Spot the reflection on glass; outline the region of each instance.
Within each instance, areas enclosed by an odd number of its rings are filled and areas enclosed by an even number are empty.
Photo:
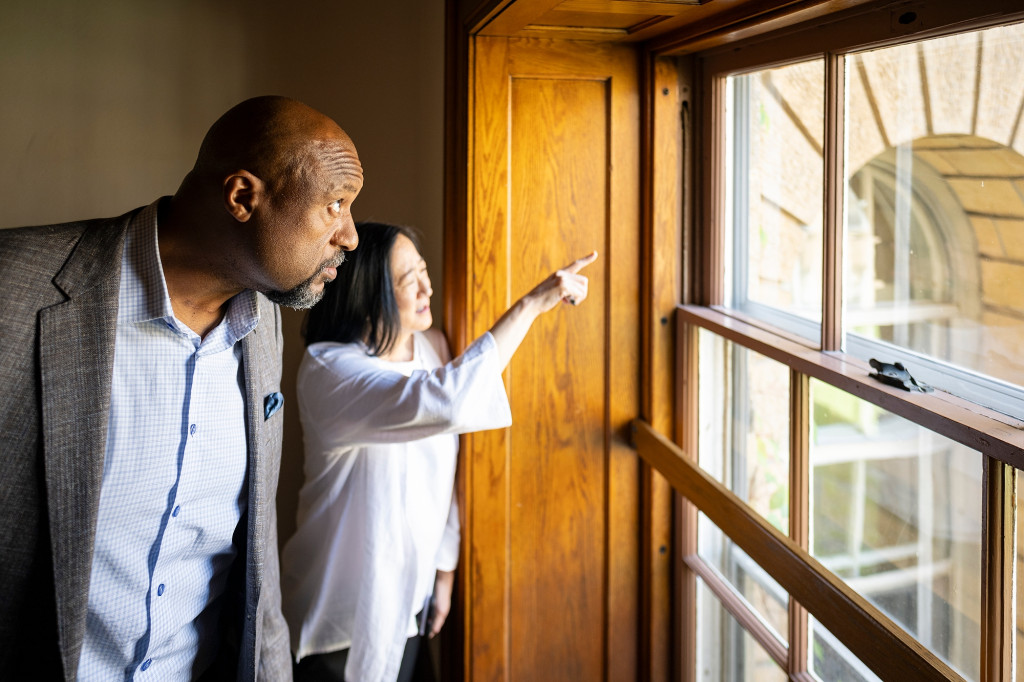
[[[1024,59],[1024,23],[854,54],[847,59],[845,271],[846,328],[858,337],[881,340],[1011,384],[1024,385],[1024,137],[1016,134]],[[951,375],[933,379],[940,388],[960,393]]]
[[[825,682],[881,682],[879,678],[822,625],[813,618],[809,617],[809,632],[810,642],[808,663],[811,672],[816,678]]]
[[[820,381],[812,381],[811,484],[811,554],[969,680],[979,678],[981,601],[982,455]]]
[[[699,517],[698,540],[699,544],[698,555],[714,569],[729,583],[781,642],[787,642],[788,622],[788,593],[751,558],[737,546],[709,519],[702,512]]]
[[[727,248],[733,254],[727,261],[728,304],[816,341],[820,336],[822,288],[822,230],[824,82],[823,61],[819,59],[727,78],[727,138],[726,142]]]
[[[783,533],[788,533],[789,505],[788,467],[789,463],[789,375],[787,367],[703,329],[699,337],[699,390],[702,397],[699,409],[700,429],[698,439],[699,464]]]
[[[732,617],[702,580],[698,579],[698,597],[697,620],[698,641],[697,652],[698,679],[704,682],[783,682],[788,679],[785,673],[749,633]]]

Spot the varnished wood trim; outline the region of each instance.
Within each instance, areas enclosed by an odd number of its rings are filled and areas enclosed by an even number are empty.
[[[762,30],[761,35],[748,41],[740,41],[708,51],[705,56],[713,63],[712,70],[717,73],[748,69],[754,66],[789,62],[828,52],[844,53],[927,39],[1017,21],[1024,18],[1024,11],[1016,0],[978,0],[972,3],[964,3],[957,0],[932,0],[913,2],[892,2],[885,0],[846,11],[831,13],[823,21],[796,25],[774,33]],[[899,23],[899,16],[913,10],[918,20],[906,25]]]
[[[458,5],[457,16],[460,25],[467,34],[475,35],[493,19],[499,15],[509,6],[514,4],[516,0],[445,0],[449,4]]]
[[[693,242],[697,182],[694,170],[694,161],[696,145],[695,122],[698,99],[695,70],[695,60],[689,57],[681,58],[660,58],[660,63],[669,62],[674,64],[678,82],[679,98],[680,158],[679,169],[680,175],[680,191],[676,199],[679,204],[681,269],[680,274],[680,303],[692,303]]]
[[[509,48],[506,39],[472,38],[470,83],[471,101],[468,130],[474,131],[469,141],[467,226],[465,236],[467,282],[473,283],[466,290],[467,338],[475,338],[487,330],[508,305],[508,258],[505,236],[508,217],[508,170],[507,166],[509,86],[508,72]],[[510,680],[509,632],[510,598],[508,509],[509,505],[508,475],[509,445],[508,432],[504,429],[470,434],[460,458],[464,464],[467,495],[466,527],[462,530],[466,597],[466,623],[465,658],[466,680]],[[477,503],[475,494],[487,496],[485,503]]]
[[[641,286],[644,356],[641,360],[645,389],[642,399],[642,413],[657,427],[667,432],[674,432],[675,420],[674,372],[675,363],[676,327],[673,321],[675,307],[681,299],[682,275],[682,207],[683,177],[680,84],[673,60],[657,58],[645,60],[644,72],[648,75],[642,86],[645,106],[641,153],[643,203],[640,223],[645,226],[641,254],[643,280]]]
[[[845,77],[843,56],[829,53],[825,57],[825,129],[823,163],[823,228],[822,309],[821,348],[826,351],[841,350],[843,338],[842,304],[843,300],[843,237],[844,155]]]
[[[785,646],[765,624],[745,600],[737,593],[735,588],[721,577],[719,573],[696,554],[692,554],[683,559],[686,563],[708,587],[738,624],[755,639],[768,654],[779,668],[784,671],[788,654]]]
[[[672,573],[672,604],[670,640],[671,670],[670,679],[674,682],[681,682],[684,676],[683,669],[685,658],[680,646],[684,625],[689,617],[696,617],[687,608],[687,604],[693,604],[692,596],[687,593],[686,575],[693,576],[692,571],[685,570],[685,565],[679,558],[679,540],[681,536],[679,530],[686,519],[685,512],[686,501],[673,489],[672,494],[672,515],[674,532],[671,547]],[[684,600],[689,595],[692,601]]]
[[[472,103],[472,92],[470,86],[470,67],[472,56],[470,39],[460,24],[453,3],[447,3],[446,8],[445,93],[444,197],[443,201],[444,229],[443,260],[443,282],[445,294],[443,313],[443,326],[452,349],[460,353],[468,345],[467,288],[468,269],[465,231],[467,227],[468,181],[471,141],[468,134],[468,121]]]
[[[668,1],[648,0],[563,0],[558,9],[566,11],[597,13],[606,15],[613,14],[652,14],[666,16],[672,16],[688,12],[691,7],[707,3],[712,0],[672,0]]]
[[[702,68],[700,78],[701,89],[699,129],[704,131],[699,152],[702,190],[696,201],[698,211],[696,224],[701,226],[694,234],[695,273],[694,301],[705,305],[719,305],[724,303],[725,181],[726,161],[724,157],[726,128],[724,113],[726,90],[725,79],[711,76]]]
[[[597,27],[575,27],[548,25],[529,24],[517,33],[517,37],[568,40],[611,42],[629,35],[628,29]]]
[[[810,502],[809,486],[810,462],[810,388],[808,376],[790,369],[789,393],[790,401],[789,438],[790,442],[789,493],[789,538],[806,552],[809,548]],[[808,631],[807,612],[796,600],[791,598],[788,607],[788,629],[789,651],[788,670],[790,674],[806,672],[808,656]]]
[[[445,84],[444,111],[443,282],[445,294],[442,324],[452,350],[461,351],[467,347],[467,278],[466,240],[460,231],[467,228],[467,170],[469,160],[467,122],[471,99],[469,72],[471,61],[470,42],[454,2],[447,2],[445,9]],[[460,570],[456,574],[451,613],[441,636],[440,649],[441,653],[440,670],[443,679],[465,679],[465,641],[469,612],[467,595],[468,571]],[[469,499],[464,458],[458,460],[455,485],[456,494],[460,502],[459,509],[461,528],[468,528]],[[468,566],[468,542],[460,545],[460,566]],[[460,451],[467,452],[466,437],[460,437]]]
[[[680,425],[677,438],[684,452],[697,454],[699,429],[698,412],[699,399],[698,370],[698,327],[691,325],[677,323],[677,415],[676,423]],[[697,605],[696,573],[683,562],[679,562],[678,595],[681,611],[680,625],[677,640],[680,648],[679,657],[679,679],[685,682],[696,682],[698,676],[696,651],[698,642],[696,613]],[[698,512],[694,503],[679,495],[680,517],[677,547],[680,556],[688,556],[696,553],[698,546]]]
[[[639,679],[645,682],[670,682],[672,670],[672,650],[673,646],[671,624],[672,602],[672,584],[671,519],[672,491],[670,485],[658,471],[645,463],[641,463],[642,538],[641,577],[641,611]]]
[[[649,121],[642,136],[642,156],[644,208],[642,222],[646,239],[643,251],[644,272],[643,299],[647,308],[643,319],[647,334],[642,361],[645,390],[643,415],[665,432],[676,433],[676,326],[673,319],[675,306],[682,298],[683,240],[682,211],[684,191],[683,130],[680,123],[683,97],[675,59],[655,58],[645,52],[643,63],[647,79],[642,85],[646,110],[644,120]],[[665,651],[656,655],[665,659],[667,679],[677,682],[681,675],[680,630],[684,609],[681,594],[684,589],[682,564],[679,560],[676,529],[683,520],[683,508],[677,496],[663,479],[658,483],[664,500],[662,513],[668,512],[662,542],[667,548],[667,570],[663,572],[666,582],[660,590],[670,596],[667,610],[668,628],[661,641]]]
[[[845,354],[821,352],[737,318],[720,309],[695,306],[680,306],[678,310],[679,319],[708,329],[732,341],[784,364],[795,370],[826,382],[933,431],[1013,466],[1024,467],[1024,422],[938,390],[928,394],[913,393],[883,384],[869,377],[872,370],[866,362]]]
[[[729,11],[712,15],[702,20],[686,22],[649,39],[651,49],[660,54],[683,55],[705,50],[711,50],[733,42],[750,39],[770,31],[781,31],[796,25],[824,18],[840,10],[861,5],[877,4],[877,0],[805,0],[801,2],[773,2],[768,1],[741,4]]]
[[[677,446],[641,420],[635,420],[635,438],[639,455],[665,476],[676,490],[689,499],[714,523],[761,566],[786,590],[883,680],[963,680],[951,668],[906,633],[789,538],[750,510],[737,496],[701,469]]]
[[[675,423],[675,326],[672,322],[675,306],[680,299],[681,275],[680,157],[681,133],[679,122],[679,85],[675,65],[671,60],[654,59],[645,53],[641,62],[641,226],[641,262],[648,265],[641,269],[642,377],[641,413],[665,430],[672,431]],[[647,467],[643,467],[642,581],[641,591],[640,678],[646,680],[675,680],[678,626],[673,624],[678,618],[678,563],[674,558],[673,528],[675,524],[674,495],[665,480]]]
[[[982,654],[981,680],[1007,680],[1013,678],[1013,639],[1016,633],[1016,624],[1014,618],[1014,566],[1015,560],[1014,543],[1016,515],[1016,470],[1002,463],[986,457],[984,469],[985,492],[983,521],[985,544],[983,559],[981,641]]]
[[[788,654],[787,648],[764,623],[737,592],[733,586],[721,577],[722,576],[697,555],[689,555],[683,561],[701,578],[727,611],[758,643],[769,655],[782,670],[786,669]]]
[[[501,12],[490,17],[489,21],[479,29],[479,35],[498,36],[515,36],[539,17],[558,6],[563,0],[517,0],[506,5]]]

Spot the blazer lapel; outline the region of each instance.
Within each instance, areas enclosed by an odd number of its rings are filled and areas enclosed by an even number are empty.
[[[248,443],[248,508],[247,519],[245,604],[246,620],[242,644],[238,679],[253,679],[255,675],[255,664],[261,625],[257,612],[263,575],[263,551],[266,535],[263,508],[266,498],[266,478],[261,468],[264,464],[261,443],[264,395],[259,368],[263,354],[261,339],[261,327],[265,326],[261,311],[261,319],[256,328],[242,339],[246,402],[246,424]]]
[[[39,312],[39,331],[43,441],[46,493],[55,582],[58,635],[67,679],[75,679],[84,634],[95,532],[105,453],[119,289],[121,255],[129,215],[124,217],[120,224],[88,229],[54,281],[69,299]]]
[[[246,626],[243,638],[238,679],[254,679],[263,637],[263,617],[261,603],[269,592],[275,595],[279,578],[277,569],[276,524],[275,504],[281,442],[281,415],[274,409],[267,414],[267,396],[280,391],[281,355],[281,334],[279,313],[276,306],[262,296],[258,296],[260,320],[255,329],[242,339],[246,400],[246,422],[248,442],[248,536],[246,546]],[[275,583],[264,590],[264,579]]]

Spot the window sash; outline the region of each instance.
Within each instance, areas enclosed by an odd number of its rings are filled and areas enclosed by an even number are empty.
[[[823,190],[822,318],[820,324],[752,301],[741,301],[746,311],[803,337],[820,339],[820,349],[830,351],[848,350],[862,358],[875,357],[886,362],[900,362],[920,373],[920,380],[940,387],[987,408],[1013,415],[1024,415],[1024,388],[894,345],[844,333],[843,272],[845,53],[958,33],[1024,20],[1024,9],[999,0],[980,0],[974,3],[936,2],[928,6],[927,32],[912,22],[900,30],[907,6],[891,10],[889,30],[878,18],[883,10],[862,8],[834,16],[823,27],[788,29],[776,38],[727,46],[698,55],[698,67],[704,86],[704,113],[709,132],[705,144],[705,168],[698,206],[704,206],[704,224],[710,232],[701,256],[704,265],[693,269],[704,274],[694,302],[721,306],[732,283],[725,283],[726,207],[726,166],[735,160],[726,158],[724,141],[728,124],[723,113],[728,95],[725,83],[728,77],[816,58],[825,58],[825,108]]]
[[[680,321],[708,329],[736,343],[784,364],[801,373],[831,384],[909,420],[1009,465],[1024,469],[1024,422],[999,412],[981,407],[971,401],[939,391],[927,394],[908,392],[879,382],[868,375],[874,371],[866,362],[846,353],[820,351],[792,337],[779,334],[737,312],[719,307],[684,305],[676,309]]]
[[[806,423],[808,377],[815,377],[986,454],[983,511],[984,576],[983,581],[981,679],[1003,679],[1003,671],[1009,673],[1015,629],[1012,601],[1015,507],[1015,468],[1001,459],[1016,461],[1024,452],[1024,423],[1007,424],[1009,417],[946,394],[913,394],[871,380],[867,364],[843,353],[827,353],[812,347],[806,340],[780,334],[734,311],[700,306],[677,307],[677,339],[681,340],[679,366],[683,372],[696,370],[696,329],[700,327],[788,366],[791,371],[790,538],[779,532],[674,445],[666,452],[667,441],[657,434],[636,438],[640,454],[665,475],[684,500],[684,506],[700,510],[791,594],[788,672],[801,675],[807,673],[807,612],[814,616],[883,679],[898,679],[911,666],[930,669],[929,675],[952,680],[963,679],[933,653],[919,654],[922,646],[809,555],[807,550],[808,454]],[[711,580],[709,586],[773,657],[780,659],[778,639],[765,636],[768,628],[758,627],[756,613],[741,613],[743,604]],[[714,572],[697,554],[684,552],[684,566],[695,575],[706,577]],[[875,648],[882,631],[888,632],[888,654],[880,656]],[[695,528],[683,529],[682,547],[693,546]],[[646,452],[643,444],[658,441],[657,455]],[[795,551],[803,568],[786,564]],[[914,655],[904,650],[904,638],[913,641]],[[850,620],[860,623],[852,630],[844,629]],[[686,403],[695,411],[699,397]],[[861,620],[875,621],[869,629]],[[638,424],[638,432],[650,427]]]
[[[695,136],[700,172],[693,190],[694,228],[689,263],[691,304],[677,308],[677,434],[682,450],[638,421],[636,432],[637,449],[680,493],[681,596],[696,576],[705,574],[696,553],[697,510],[704,513],[791,593],[788,671],[792,679],[811,679],[807,667],[808,611],[884,679],[901,679],[904,675],[961,680],[959,675],[915,642],[909,644],[900,636],[909,637],[844,585],[807,555],[808,469],[806,434],[808,377],[815,377],[985,454],[983,521],[982,650],[981,679],[1011,679],[1015,626],[1013,600],[1016,511],[1016,468],[1024,466],[1024,425],[1016,404],[1003,408],[1010,415],[978,404],[979,395],[958,388],[961,398],[948,393],[912,394],[874,381],[864,357],[880,357],[890,346],[860,347],[857,337],[849,336],[843,353],[842,234],[844,186],[844,53],[978,29],[1024,19],[1024,8],[1016,0],[976,0],[971,3],[937,0],[930,3],[862,6],[830,15],[812,25],[798,26],[692,55],[700,132]],[[724,309],[725,207],[724,162],[726,77],[813,58],[824,57],[826,67],[823,217],[823,295],[821,333],[819,343],[780,330],[769,315],[756,320],[739,311]],[[695,417],[700,398],[696,389],[696,327],[701,327],[791,367],[790,537],[786,538],[700,469],[695,460]],[[929,383],[927,371],[914,355],[897,356]],[[683,611],[681,641],[689,641],[695,618]],[[669,53],[687,54],[686,44],[676,44]],[[936,370],[950,375],[943,362]],[[696,671],[683,671],[686,680]]]

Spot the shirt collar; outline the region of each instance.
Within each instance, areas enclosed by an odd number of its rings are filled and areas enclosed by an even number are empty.
[[[167,289],[158,247],[158,209],[160,202],[168,198],[164,197],[145,207],[132,218],[126,235],[122,265],[118,323],[140,323],[159,320],[172,328],[198,340],[198,335],[175,318]],[[259,321],[257,292],[246,290],[229,299],[223,319],[203,342],[217,340],[227,345],[232,345],[253,330]]]

